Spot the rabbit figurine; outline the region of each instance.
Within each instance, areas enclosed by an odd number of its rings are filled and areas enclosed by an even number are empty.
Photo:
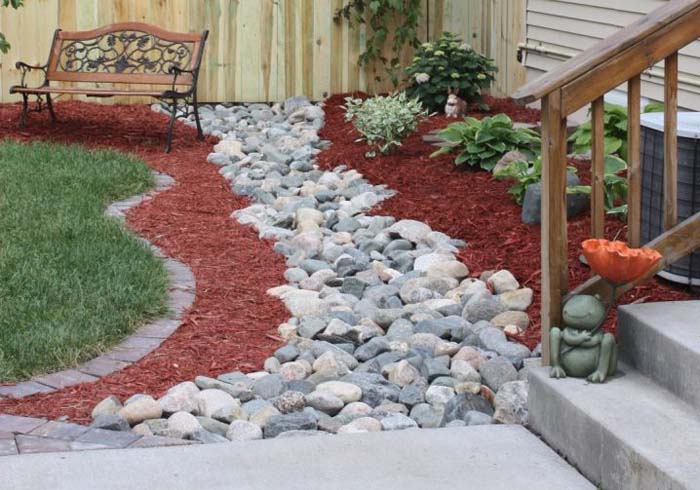
[[[445,107],[445,115],[448,117],[455,117],[453,118],[461,117],[465,115],[467,111],[467,102],[459,97],[458,98],[459,88],[453,88],[449,87],[448,90],[448,94],[447,101]]]

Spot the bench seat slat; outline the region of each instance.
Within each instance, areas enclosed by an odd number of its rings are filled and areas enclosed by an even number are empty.
[[[60,94],[106,96],[118,96],[122,95],[129,96],[144,96],[159,97],[163,95],[163,91],[155,90],[129,89],[125,89],[103,88],[105,89],[93,88],[65,87],[38,87],[34,88],[28,87],[27,88],[16,86],[11,88],[10,93],[16,93],[39,94]]]

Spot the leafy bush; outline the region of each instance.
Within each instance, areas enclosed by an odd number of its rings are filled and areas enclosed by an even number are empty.
[[[492,73],[498,70],[492,60],[476,52],[452,33],[445,32],[437,41],[424,43],[418,48],[412,62],[406,70],[409,78],[406,90],[410,97],[418,97],[425,107],[433,111],[443,111],[446,102],[448,87],[459,88],[459,96],[469,102],[481,102],[481,90],[489,87],[494,78]]]
[[[541,157],[537,157],[531,162],[520,159],[512,162],[506,166],[494,172],[494,177],[500,180],[510,179],[515,180],[507,192],[513,196],[517,204],[522,205],[527,188],[531,184],[540,182],[542,171],[542,164]],[[568,167],[568,172],[576,173],[576,167]]]
[[[417,99],[409,99],[404,91],[386,96],[378,96],[364,100],[349,97],[345,99],[346,120],[351,121],[356,129],[363,135],[363,139],[371,146],[376,148],[382,153],[387,154],[395,147],[400,146],[403,139],[415,131],[420,120],[427,116],[427,113]],[[374,152],[369,152],[367,156],[374,156]]]
[[[628,168],[625,161],[616,156],[610,155],[606,155],[605,159],[604,180],[604,207],[608,214],[620,214],[626,217],[627,209],[628,182],[625,177],[618,175]],[[568,189],[569,193],[587,194],[591,193],[591,185],[580,185],[578,186],[573,186]]]
[[[604,181],[604,205],[608,214],[619,214],[626,215],[627,207],[624,203],[627,199],[628,187],[627,178],[618,175],[627,169],[627,164],[619,157],[608,155],[605,160]],[[493,173],[497,179],[513,179],[514,181],[508,191],[521,206],[528,186],[541,180],[542,164],[541,157],[537,157],[534,161],[516,160]],[[567,192],[573,194],[591,194],[591,185],[567,186]],[[568,167],[569,172],[576,173],[576,167]]]
[[[627,161],[627,135],[628,113],[626,108],[615,104],[604,103],[604,153],[607,155],[616,155]],[[578,126],[574,133],[570,136],[569,141],[573,142],[573,149],[574,153],[585,153],[591,148],[592,132],[592,126],[590,120]],[[664,112],[663,104],[652,102],[644,107],[643,112]]]
[[[442,147],[431,155],[433,157],[453,151],[460,151],[455,161],[456,166],[466,163],[472,166],[479,165],[482,169],[491,170],[505,153],[514,150],[520,151],[530,159],[534,159],[539,152],[541,144],[540,137],[535,131],[525,128],[514,128],[512,120],[506,114],[499,114],[492,117],[486,117],[481,120],[470,117],[466,117],[463,122],[451,123],[439,133],[440,137],[453,145]]]

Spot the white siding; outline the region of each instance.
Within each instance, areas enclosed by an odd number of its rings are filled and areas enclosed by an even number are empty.
[[[559,53],[572,56],[586,49],[647,13],[664,4],[665,0],[527,0],[526,21],[526,41],[528,46],[536,46],[546,51],[538,52],[525,51],[524,62],[528,72],[528,81],[559,65],[566,57],[546,52],[550,50]],[[679,52],[679,105],[683,108],[700,111],[700,42],[696,41]],[[663,97],[663,62],[642,74],[642,94],[645,98],[662,101]],[[618,90],[627,91],[624,84]],[[615,97],[617,103],[625,98]]]

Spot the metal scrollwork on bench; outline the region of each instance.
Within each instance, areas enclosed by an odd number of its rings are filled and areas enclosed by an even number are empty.
[[[194,43],[188,42],[164,40],[150,33],[132,30],[111,32],[91,39],[67,39],[62,43],[59,55],[58,70],[68,72],[170,74],[173,67],[185,68],[190,66],[194,53]]]

